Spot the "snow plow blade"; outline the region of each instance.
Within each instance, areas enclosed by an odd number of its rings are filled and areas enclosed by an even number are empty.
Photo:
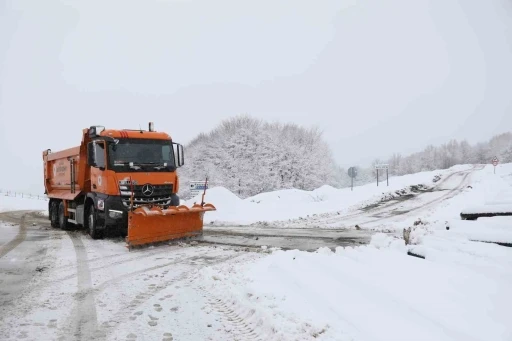
[[[196,204],[189,208],[183,205],[166,209],[162,209],[158,207],[139,207],[128,213],[128,231],[126,239],[129,248],[156,243],[191,237],[198,237],[202,236],[203,228],[203,216],[206,211],[213,211],[217,209],[211,204],[204,204],[204,206]]]

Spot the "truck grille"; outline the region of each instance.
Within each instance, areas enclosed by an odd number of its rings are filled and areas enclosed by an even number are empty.
[[[170,205],[171,201],[171,196],[173,189],[173,184],[161,185],[149,185],[149,189],[146,183],[145,185],[133,185],[134,200],[133,201],[134,207],[138,207],[142,205],[146,205],[150,204],[162,206],[166,206]],[[121,191],[121,198],[124,206],[129,208],[130,204],[131,190],[126,191]]]

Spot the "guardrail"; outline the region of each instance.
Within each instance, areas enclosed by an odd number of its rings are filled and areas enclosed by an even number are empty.
[[[14,191],[10,190],[0,189],[0,196],[17,197],[27,199],[39,200],[48,201],[48,199],[46,195],[36,195],[28,193]]]

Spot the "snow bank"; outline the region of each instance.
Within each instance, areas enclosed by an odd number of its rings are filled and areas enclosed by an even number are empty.
[[[239,264],[219,264],[201,272],[198,281],[204,283],[206,289],[230,303],[230,307],[240,315],[247,314],[259,326],[268,340],[456,340],[511,340],[510,308],[512,304],[512,248],[501,246],[494,243],[512,244],[512,217],[481,218],[476,221],[462,221],[459,212],[470,203],[484,204],[493,200],[504,200],[512,183],[512,165],[501,166],[502,174],[493,175],[491,166],[475,173],[470,186],[456,196],[437,205],[411,229],[408,245],[400,235],[374,234],[369,245],[355,247],[321,248],[314,252],[267,250],[268,256],[259,256]],[[238,200],[245,204],[262,205],[265,199],[279,206],[274,193],[260,196],[260,204]],[[326,195],[334,197],[340,194],[328,188],[322,188]],[[411,257],[410,252],[425,258]]]
[[[377,187],[375,183],[354,187],[353,191],[349,188],[338,189],[326,185],[312,191],[306,191],[295,189],[282,190],[263,193],[245,199],[241,199],[227,189],[220,187],[211,188],[206,192],[205,201],[216,206],[217,211],[205,214],[205,222],[219,224],[250,224],[265,221],[281,221],[319,214],[334,212],[351,212],[371,204],[380,202],[383,198],[399,191],[411,194],[411,186],[422,185],[429,187],[435,185],[434,178],[438,176],[443,179],[453,172],[470,168],[470,165],[460,165],[447,170],[424,172],[397,177],[391,177],[389,188],[382,183]],[[184,202],[187,205],[191,205],[195,202],[201,202],[201,194]]]
[[[333,252],[325,247],[313,253],[297,251],[275,251],[268,256],[235,266],[219,265],[204,271],[200,280],[211,291],[232,303],[232,309],[239,312],[251,312],[265,331],[276,331],[265,337],[270,340],[440,340],[509,340],[512,336],[512,326],[509,320],[512,294],[509,288],[512,284],[512,249],[489,244],[472,242],[450,230],[439,230],[425,236],[420,245],[406,246],[403,240],[380,234],[374,236],[369,246],[338,248]],[[426,256],[425,260],[406,255],[408,248]]]
[[[28,198],[15,197],[0,195],[0,212],[3,212],[17,210],[37,210],[46,211],[48,206],[48,202],[44,200],[40,200]]]
[[[491,214],[510,213],[512,216],[512,204],[489,204],[487,205],[471,206],[464,209],[461,213],[466,214]]]
[[[512,245],[512,217],[493,217],[491,218],[480,218],[476,221],[451,221],[449,227],[450,235],[454,234],[470,240],[509,244]]]

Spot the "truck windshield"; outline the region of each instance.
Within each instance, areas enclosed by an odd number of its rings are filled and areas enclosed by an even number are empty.
[[[119,172],[148,171],[173,171],[176,169],[173,149],[171,141],[161,140],[125,139],[119,139],[118,145],[109,144],[109,151],[108,155],[109,165],[109,169]]]

